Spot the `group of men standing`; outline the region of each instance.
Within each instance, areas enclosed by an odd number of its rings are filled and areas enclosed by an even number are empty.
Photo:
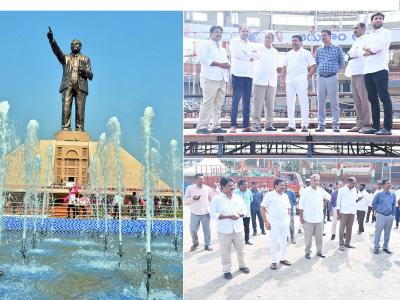
[[[198,51],[198,55],[201,66],[200,82],[203,93],[196,133],[201,134],[228,132],[220,126],[221,111],[226,93],[226,86],[231,72],[232,90],[231,127],[229,133],[237,132],[237,120],[239,104],[242,100],[243,132],[258,132],[262,131],[261,116],[264,107],[265,121],[264,128],[266,132],[278,130],[273,126],[274,104],[278,81],[286,90],[288,126],[281,131],[296,132],[295,113],[296,96],[299,100],[301,116],[301,132],[307,132],[309,123],[309,109],[308,86],[309,81],[317,72],[318,127],[316,132],[324,132],[326,127],[326,102],[329,97],[332,116],[332,128],[334,132],[340,132],[339,119],[340,114],[339,103],[339,88],[338,73],[348,59],[346,75],[351,77],[353,97],[357,116],[356,125],[348,131],[369,134],[390,135],[392,126],[392,105],[388,89],[388,67],[391,32],[383,27],[384,14],[378,12],[371,16],[372,31],[366,36],[366,25],[358,22],[354,27],[354,36],[358,38],[345,56],[342,48],[331,43],[331,30],[324,29],[320,32],[323,45],[316,50],[315,56],[302,47],[302,35],[292,35],[292,49],[286,54],[279,80],[277,72],[278,64],[278,51],[272,46],[275,37],[273,32],[265,33],[264,44],[257,46],[248,40],[249,29],[247,25],[239,26],[239,36],[230,40],[230,61],[225,50],[220,43],[224,28],[214,25],[210,29],[210,39],[201,45]],[[380,109],[379,102],[383,102],[384,118],[383,128],[380,127]],[[250,105],[253,90],[253,107],[250,111]],[[208,128],[211,120],[211,129]]]
[[[186,188],[184,202],[191,206],[190,231],[193,243],[190,250],[194,252],[199,245],[197,233],[201,222],[205,238],[204,249],[211,252],[210,217],[216,220],[223,272],[226,279],[232,279],[231,246],[235,248],[238,258],[239,270],[246,274],[250,272],[244,261],[244,244],[252,245],[249,237],[250,215],[252,220],[253,234],[257,236],[257,226],[256,217],[259,221],[259,227],[262,234],[266,234],[265,229],[269,230],[271,261],[271,269],[278,270],[278,263],[289,267],[291,263],[287,260],[287,245],[289,238],[294,245],[294,217],[297,206],[299,210],[300,222],[304,230],[305,258],[310,260],[313,236],[315,240],[317,257],[326,258],[323,253],[324,217],[324,203],[329,202],[333,219],[331,240],[335,240],[336,232],[336,221],[340,221],[339,232],[339,250],[344,251],[348,248],[355,248],[351,243],[353,224],[356,216],[359,226],[358,233],[362,234],[364,230],[364,222],[367,208],[370,204],[376,216],[374,244],[374,253],[379,254],[381,233],[384,231],[383,251],[390,254],[389,243],[391,229],[394,217],[396,218],[396,228],[398,228],[400,213],[400,199],[391,188],[391,182],[386,179],[381,181],[382,189],[377,188],[372,199],[365,188],[365,184],[361,184],[356,189],[356,180],[353,176],[348,178],[346,184],[338,182],[334,191],[330,194],[320,186],[320,177],[317,173],[310,177],[307,186],[301,189],[298,203],[294,192],[288,189],[285,182],[278,178],[274,180],[274,188],[270,191],[260,191],[257,187],[257,182],[252,182],[250,190],[245,180],[238,180],[237,187],[231,178],[222,177],[220,181],[221,193],[213,196],[212,189],[205,185],[203,174],[195,174],[195,183]],[[278,254],[278,243],[281,247]]]

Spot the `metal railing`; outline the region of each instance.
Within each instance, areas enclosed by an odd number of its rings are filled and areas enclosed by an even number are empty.
[[[46,217],[65,218],[97,218],[96,204],[92,203],[85,205],[71,205],[67,203],[50,203],[45,209],[45,213]],[[146,216],[146,208],[141,205],[128,205],[124,204],[122,207],[122,219],[144,219]],[[174,207],[171,205],[159,205],[154,207],[154,218],[161,219],[172,219],[174,216]],[[23,202],[17,201],[7,201],[4,211],[4,215],[16,215],[20,216],[24,215],[24,206]],[[107,214],[107,218],[113,218],[118,219],[118,205],[107,204],[106,211],[103,205],[99,203],[99,217],[104,219],[104,215]],[[36,208],[31,204],[28,208],[28,215],[33,216]],[[182,206],[178,206],[177,213],[177,218],[182,219],[183,215]],[[39,214],[39,218],[41,217],[42,207],[41,202],[38,208]]]

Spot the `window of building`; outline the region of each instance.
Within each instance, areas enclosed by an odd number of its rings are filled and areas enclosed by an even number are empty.
[[[223,27],[224,25],[224,13],[222,12],[217,12],[217,25]]]
[[[239,23],[239,14],[236,12],[232,12],[231,15],[231,24],[234,25],[238,25]]]
[[[203,22],[207,22],[208,18],[207,13],[193,12],[192,15],[192,20],[194,21]]]
[[[277,15],[272,15],[272,24],[292,25],[307,26],[313,26],[314,24],[314,16],[309,16],[303,15],[305,16],[299,15],[293,15],[275,14]]]
[[[260,18],[254,17],[247,17],[246,22],[248,26],[259,27],[260,27]]]

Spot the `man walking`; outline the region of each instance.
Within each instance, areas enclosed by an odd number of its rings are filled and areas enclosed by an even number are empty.
[[[347,181],[347,185],[343,186],[338,191],[336,210],[337,210],[337,219],[340,220],[339,233],[339,250],[344,251],[345,247],[350,248],[354,248],[354,246],[350,245],[352,234],[352,228],[356,211],[356,202],[361,199],[357,196],[357,191],[355,187],[356,183],[356,179],[353,177],[349,177]],[[345,233],[345,242],[344,239],[344,231]]]
[[[231,57],[232,67],[231,71],[232,75],[232,84],[233,92],[232,99],[231,122],[230,132],[235,134],[237,126],[237,118],[240,99],[242,99],[243,129],[244,132],[251,132],[249,116],[250,114],[250,102],[255,59],[259,57],[253,44],[248,39],[249,30],[246,24],[239,27],[239,38],[233,38],[230,43]]]
[[[226,51],[219,43],[221,39],[223,31],[222,27],[218,26],[212,26],[210,29],[210,39],[203,43],[198,50],[198,55],[201,65],[200,84],[202,89],[203,99],[200,107],[198,123],[196,129],[196,133],[201,134],[206,134],[210,133],[208,127],[211,119],[211,133],[223,133],[227,132],[220,127],[221,109],[224,102],[226,91],[226,85],[228,81],[228,71],[230,68]]]
[[[291,264],[287,259],[287,240],[289,224],[289,217],[291,206],[287,194],[284,192],[285,188],[285,182],[280,179],[274,179],[274,190],[266,194],[261,205],[262,207],[262,213],[264,221],[268,230],[271,230],[270,239],[270,252],[272,260],[271,269],[277,270],[278,260],[282,265],[290,266]],[[281,252],[280,259],[278,259],[277,250],[278,243],[280,244]]]
[[[331,31],[326,29],[321,31],[321,38],[324,45],[318,48],[316,52],[316,61],[318,77],[317,78],[317,89],[318,111],[318,117],[319,127],[316,132],[325,132],[326,122],[325,123],[326,114],[325,109],[326,107],[326,97],[330,98],[330,104],[332,115],[332,128],[334,132],[340,132],[339,123],[339,89],[338,76],[337,74],[344,64],[344,56],[342,48],[331,43]]]
[[[264,224],[261,212],[261,208],[260,205],[263,199],[263,194],[258,190],[257,186],[257,182],[253,182],[251,183],[252,187],[251,190],[252,194],[251,209],[251,216],[253,231],[253,235],[256,236],[257,234],[257,226],[256,222],[257,216],[259,221],[259,226],[262,234],[265,235],[266,233],[264,228]]]
[[[217,222],[218,236],[220,247],[221,260],[224,276],[227,280],[232,279],[231,268],[231,246],[233,245],[237,254],[239,269],[242,273],[248,274],[251,271],[245,265],[243,249],[244,249],[243,240],[243,228],[242,217],[247,213],[247,209],[243,201],[240,197],[233,193],[235,185],[231,178],[221,177],[220,184],[222,192],[213,198],[211,204],[211,215]]]
[[[277,131],[273,126],[274,105],[277,83],[278,52],[272,45],[274,38],[274,34],[271,32],[267,32],[264,39],[264,44],[258,49],[259,59],[255,61],[255,66],[253,82],[253,87],[254,99],[252,113],[252,131],[257,132],[261,131],[261,116],[263,107],[264,107],[265,119],[265,131]]]
[[[312,237],[314,236],[317,249],[317,255],[322,258],[326,256],[322,254],[323,232],[323,204],[324,200],[330,200],[330,195],[323,189],[319,187],[320,177],[317,173],[310,177],[310,186],[303,190],[300,196],[299,207],[300,221],[304,228],[305,252],[305,258],[310,260],[311,256]]]
[[[238,184],[238,188],[233,192],[237,195],[242,199],[244,204],[246,207],[246,212],[243,217],[243,222],[245,237],[245,244],[249,245],[253,245],[252,244],[249,240],[250,230],[250,212],[251,208],[250,208],[253,197],[252,192],[246,187],[248,187],[247,182],[246,180],[239,180]]]
[[[372,118],[372,128],[364,133],[382,135],[391,135],[391,132],[393,120],[392,103],[388,90],[389,72],[388,64],[389,62],[389,49],[391,41],[391,32],[387,29],[383,28],[384,15],[380,12],[371,15],[371,22],[373,30],[366,39],[364,46],[364,54],[365,59],[364,78],[369,100],[371,104]],[[380,130],[380,101],[383,104],[384,116],[383,128]]]
[[[352,128],[347,131],[349,132],[358,132],[362,133],[371,129],[371,105],[368,99],[367,91],[365,86],[364,77],[365,57],[363,55],[363,48],[366,35],[365,36],[366,27],[364,23],[358,23],[353,27],[354,35],[357,39],[353,44],[346,56],[348,63],[345,73],[346,77],[351,77],[351,85],[355,108],[356,110],[356,125]]]
[[[288,52],[285,58],[280,76],[281,82],[283,86],[286,86],[287,111],[289,122],[287,127],[282,131],[287,132],[292,132],[296,131],[296,125],[294,117],[295,113],[296,95],[298,96],[301,112],[301,124],[302,132],[307,132],[309,121],[309,109],[308,86],[308,82],[312,77],[315,71],[315,61],[310,52],[302,47],[302,37],[299,35],[292,35],[292,47],[293,49]]]
[[[387,179],[382,180],[383,190],[375,196],[373,201],[372,206],[376,211],[376,223],[375,227],[374,248],[374,253],[379,254],[380,243],[380,239],[382,231],[384,231],[384,237],[383,250],[385,253],[392,254],[388,247],[393,221],[395,214],[396,201],[396,197],[393,191],[391,191],[391,182]]]
[[[193,185],[188,186],[185,192],[184,201],[185,205],[190,205],[191,212],[190,223],[190,232],[192,239],[192,245],[190,249],[191,252],[195,251],[199,244],[198,237],[197,233],[199,229],[201,222],[202,226],[204,235],[204,249],[208,251],[214,250],[209,246],[211,241],[210,228],[210,219],[209,208],[213,195],[213,191],[211,188],[204,184],[204,179],[203,174],[197,173],[195,176],[195,181]]]

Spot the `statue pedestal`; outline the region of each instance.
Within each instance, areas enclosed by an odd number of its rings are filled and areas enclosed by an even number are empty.
[[[89,153],[89,148],[90,136],[87,132],[73,131],[59,131],[54,134],[55,141],[56,139],[54,161],[55,183],[63,185],[67,182],[74,181],[77,185],[82,186],[87,185],[88,181]]]
[[[77,131],[59,131],[54,134],[54,139],[57,141],[74,141],[89,142],[90,140],[90,136],[87,132]]]

